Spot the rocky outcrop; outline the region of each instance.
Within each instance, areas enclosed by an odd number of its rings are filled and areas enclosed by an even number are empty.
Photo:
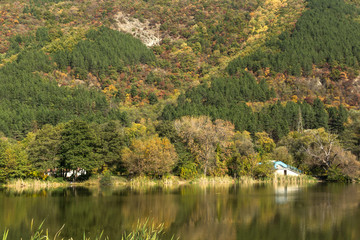
[[[127,15],[122,12],[120,12],[115,15],[115,28],[116,30],[128,33],[141,40],[145,45],[149,47],[157,45],[159,45],[162,39],[161,40],[160,33],[160,24],[154,24],[147,20],[141,21],[139,19],[133,18],[128,15]]]

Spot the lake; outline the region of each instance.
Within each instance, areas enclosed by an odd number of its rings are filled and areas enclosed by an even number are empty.
[[[86,188],[80,187],[35,191],[27,191],[17,192],[5,189],[0,190],[0,201],[1,211],[0,228],[2,232],[6,228],[10,229],[9,239],[29,238],[31,220],[34,219],[36,227],[44,220],[44,227],[49,229],[51,236],[65,224],[60,236],[66,238],[82,239],[84,231],[88,237],[94,237],[102,231],[112,239],[119,239],[123,231],[128,231],[136,225],[138,221],[149,219],[156,224],[163,223],[168,237],[174,235],[182,240],[249,239],[279,240],[284,239],[317,239],[321,240],[338,239],[360,239],[360,184],[336,184],[286,185],[259,184],[247,186],[237,185],[212,187],[188,186],[173,188],[121,189],[108,187],[104,188]]]

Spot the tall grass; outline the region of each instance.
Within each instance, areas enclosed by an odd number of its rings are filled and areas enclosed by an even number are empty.
[[[230,185],[235,183],[236,182],[234,178],[228,176],[218,177],[206,177],[202,176],[202,177],[195,179],[191,182],[192,184],[205,185]]]
[[[19,179],[10,179],[5,185],[6,187],[18,190],[29,189],[33,189],[38,190],[46,188],[50,188],[63,187],[69,185],[69,183],[61,180],[46,181],[33,179],[25,179],[27,180]]]
[[[289,183],[294,184],[311,183],[317,182],[319,181],[315,178],[307,175],[291,176],[276,175],[273,180],[274,183]]]
[[[161,240],[164,233],[164,229],[163,224],[156,226],[153,224],[149,224],[147,219],[145,223],[141,223],[138,221],[136,229],[131,232],[128,234],[124,233],[121,239],[124,240]],[[174,237],[170,238],[174,240]]]
[[[7,239],[9,230],[8,229],[4,231],[2,240],[6,240]]]
[[[128,233],[125,232],[121,237],[121,240],[166,240],[163,238],[164,232],[164,223],[157,226],[153,225],[155,224],[150,224],[147,219],[144,223],[140,223],[140,221],[138,221],[136,228],[132,231]],[[29,240],[51,240],[51,239],[55,240],[59,238],[61,233],[65,225],[60,228],[53,238],[50,238],[47,228],[44,232],[43,225],[44,221],[34,230],[34,223],[32,219],[30,226],[31,232],[32,233]],[[103,237],[103,232],[98,236],[92,239],[95,240],[111,240],[107,237]],[[8,240],[9,231],[10,230],[6,229],[3,234],[2,240]],[[90,238],[86,237],[85,232],[82,240],[93,240]],[[174,240],[173,236],[170,240]],[[64,238],[60,238],[61,240],[65,240]],[[71,238],[67,240],[75,240]]]

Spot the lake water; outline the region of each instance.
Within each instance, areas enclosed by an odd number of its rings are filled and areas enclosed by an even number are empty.
[[[174,235],[183,240],[197,240],[204,239],[208,240],[229,239],[249,240],[314,239],[324,240],[337,239],[360,239],[360,185],[324,184],[276,186],[263,184],[247,186],[237,185],[218,187],[185,186],[173,189],[154,188],[137,190],[109,188],[96,189],[80,188],[70,188],[53,190],[31,191],[16,192],[4,189],[0,191],[0,228],[2,232],[6,228],[10,229],[9,239],[29,238],[31,220],[33,218],[36,226],[45,219],[44,226],[53,234],[65,224],[60,236],[66,238],[82,239],[84,232],[90,237],[97,235],[102,231],[112,239],[120,239],[122,231],[128,231],[136,225],[138,221],[149,219],[156,224],[163,223],[168,236]]]

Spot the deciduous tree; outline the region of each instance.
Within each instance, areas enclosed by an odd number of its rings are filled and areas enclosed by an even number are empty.
[[[23,178],[27,177],[30,173],[31,169],[31,165],[29,161],[28,162],[28,157],[23,144],[20,142],[12,142],[7,139],[1,139],[0,142],[0,182],[3,182],[11,178]]]
[[[215,152],[217,145],[224,146],[230,139],[234,134],[234,125],[229,122],[221,120],[217,120],[213,123],[209,117],[205,116],[195,117],[191,117],[185,116],[180,119],[175,121],[175,128],[178,133],[188,145],[192,152],[192,153],[196,155],[205,175],[207,175],[209,169],[215,165]]]
[[[171,171],[177,159],[176,151],[174,147],[167,138],[160,138],[157,136],[153,136],[145,139],[133,139],[129,147],[124,148],[122,151],[122,157],[124,165],[127,170],[129,174],[136,175],[142,175],[144,174],[152,176],[161,176]]]

